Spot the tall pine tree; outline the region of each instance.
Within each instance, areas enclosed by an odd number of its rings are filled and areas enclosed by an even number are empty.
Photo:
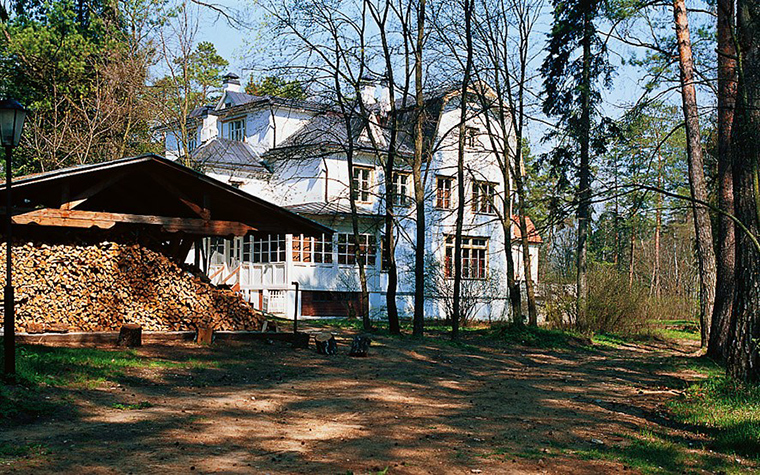
[[[608,122],[602,118],[599,108],[601,101],[600,82],[609,86],[612,68],[609,63],[606,46],[599,34],[594,22],[601,14],[602,0],[554,0],[553,22],[547,46],[547,56],[542,65],[541,72],[544,79],[544,94],[543,111],[547,116],[556,118],[556,128],[548,134],[547,139],[556,141],[556,145],[549,155],[551,167],[558,180],[558,184],[566,191],[572,187],[575,200],[578,230],[577,235],[577,319],[584,320],[588,296],[587,273],[588,240],[591,218],[592,155],[598,155],[604,148],[604,130]]]

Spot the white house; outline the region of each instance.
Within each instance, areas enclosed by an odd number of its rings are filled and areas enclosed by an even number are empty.
[[[191,156],[207,174],[331,227],[337,233],[320,239],[290,235],[251,235],[245,238],[206,241],[200,262],[214,282],[229,284],[266,311],[292,317],[295,310],[293,282],[300,284],[299,316],[341,316],[359,312],[359,278],[355,261],[348,188],[350,179],[354,179],[370,299],[370,314],[374,317],[382,315],[386,305],[387,273],[384,268],[384,154],[377,152],[387,146],[388,132],[379,127],[388,108],[387,91],[380,85],[367,84],[362,95],[367,108],[375,114],[370,122],[353,120],[348,129],[343,114],[319,103],[242,94],[238,77],[229,73],[224,79],[224,94],[216,106],[195,110],[190,118],[197,132],[190,144]],[[497,194],[504,191],[504,181],[482,114],[473,114],[466,124],[466,199],[463,247],[464,290],[467,310],[475,318],[507,318],[506,249]],[[459,95],[453,87],[426,96],[429,121],[426,128],[433,149],[429,165],[423,168],[426,191],[426,243],[427,264],[426,317],[446,317],[451,280],[456,199],[457,132],[460,114]],[[407,159],[413,154],[408,135],[402,132],[393,180],[398,228],[395,253],[399,270],[398,306],[402,317],[413,314],[415,222],[412,179]],[[538,249],[542,241],[529,222],[533,281],[538,279]],[[510,247],[519,279],[523,279],[521,249],[516,238]],[[176,158],[180,155],[177,141],[169,130],[166,134],[166,156]],[[349,135],[353,137],[354,174],[349,177],[346,155]],[[512,233],[519,236],[519,228],[514,223]],[[514,146],[514,136],[505,138]]]

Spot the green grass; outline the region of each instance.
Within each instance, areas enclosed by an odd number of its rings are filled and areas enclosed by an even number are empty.
[[[133,404],[124,404],[118,403],[111,405],[115,409],[127,411],[125,410],[139,410],[149,408],[154,405],[147,401],[143,401]]]
[[[624,436],[626,440],[621,443],[597,446],[586,449],[566,451],[583,459],[592,460],[611,460],[619,462],[644,474],[702,473],[706,470],[721,473],[742,473],[742,467],[730,459],[710,454],[702,455],[695,453],[685,442],[662,433],[644,429],[637,434],[630,436]]]
[[[519,326],[508,324],[502,325],[494,325],[488,333],[491,338],[510,343],[533,347],[553,349],[570,348],[577,348],[582,346],[587,343],[585,339],[574,333],[558,330],[551,330],[539,327],[526,326]]]
[[[38,444],[26,444],[4,443],[0,443],[0,463],[10,461],[17,458],[35,455],[43,455],[49,452],[45,446]]]
[[[668,407],[679,421],[697,427],[711,436],[713,449],[735,453],[760,460],[760,386],[743,384],[721,375],[714,374],[707,379],[691,385],[685,392],[684,396],[670,402]]]
[[[90,348],[73,348],[20,345],[17,349],[17,371],[14,385],[0,379],[0,423],[19,418],[32,418],[49,413],[66,402],[60,398],[60,392],[54,394],[56,399],[46,395],[47,388],[90,389],[98,387],[109,382],[117,382],[127,377],[126,371],[131,368],[194,368],[215,366],[215,362],[192,360],[178,362],[141,357],[131,350],[110,350]],[[0,367],[3,360],[0,354]]]

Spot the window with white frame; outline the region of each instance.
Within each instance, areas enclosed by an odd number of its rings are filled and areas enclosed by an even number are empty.
[[[292,258],[294,262],[331,264],[333,261],[333,244],[332,237],[324,235],[318,238],[311,237],[300,235],[294,235],[292,242]]]
[[[475,213],[488,214],[495,214],[496,185],[494,183],[482,181],[474,181],[472,187],[472,208]]]
[[[371,168],[353,166],[353,176],[354,198],[360,202],[369,202],[371,190],[373,169]]]
[[[393,187],[392,191],[393,199],[393,204],[396,206],[408,206],[410,203],[409,183],[410,185],[410,174],[405,172],[393,172]]]
[[[462,237],[462,252],[461,259],[463,279],[485,279],[487,275],[487,269],[488,261],[487,257],[488,249],[488,238],[478,237]],[[446,236],[445,251],[444,273],[446,278],[454,278],[454,257],[455,237],[450,235]]]
[[[355,251],[354,235],[347,233],[337,233],[337,252],[338,263],[352,265],[356,264]],[[361,234],[359,237],[359,251],[360,259],[366,258],[365,263],[370,266],[374,265],[374,257],[377,251],[376,246],[376,239],[375,235],[369,234]]]
[[[286,259],[286,248],[285,235],[270,235],[259,238],[253,238],[251,262],[256,263],[263,263],[284,262]]]
[[[246,236],[243,238],[242,253],[242,262],[251,262],[252,257],[252,253],[253,239],[251,236]]]
[[[245,119],[238,119],[240,120],[235,120],[228,123],[228,138],[232,140],[240,141],[244,141],[245,137]]]
[[[194,151],[197,147],[197,139],[194,137],[188,139],[188,152],[190,152]]]
[[[436,179],[436,208],[449,209],[452,207],[452,198],[451,200],[452,193],[453,177],[438,176]]]

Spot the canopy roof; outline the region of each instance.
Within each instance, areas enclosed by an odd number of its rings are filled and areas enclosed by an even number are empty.
[[[171,233],[178,232],[202,236],[223,236],[244,235],[250,232],[261,233],[292,233],[313,235],[332,234],[331,229],[189,168],[157,155],[144,155],[95,164],[85,165],[22,177],[13,181],[12,194],[14,205],[13,220],[15,224],[50,226],[66,228],[93,228],[109,229],[115,226],[136,226]],[[5,183],[0,188],[0,204],[5,202]]]

